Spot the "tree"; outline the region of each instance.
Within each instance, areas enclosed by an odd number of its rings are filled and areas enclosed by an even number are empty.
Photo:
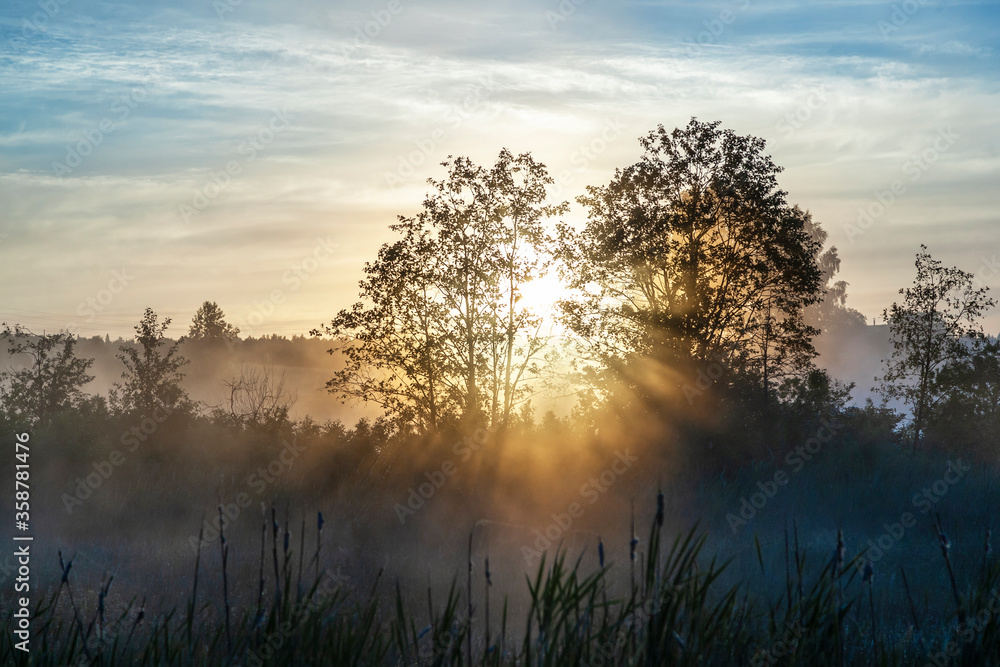
[[[45,422],[53,413],[73,407],[83,398],[82,387],[94,379],[87,371],[95,359],[80,359],[75,356],[76,337],[69,333],[36,335],[16,324],[13,329],[4,323],[4,329],[0,336],[7,342],[7,353],[11,356],[26,355],[30,361],[24,368],[0,372],[0,403],[9,416],[22,419],[30,425],[35,425]]]
[[[840,332],[853,327],[862,327],[866,325],[865,317],[858,310],[846,306],[848,282],[834,279],[840,268],[841,262],[836,245],[816,254],[816,261],[821,273],[820,279],[822,298],[805,309],[804,317],[806,322],[822,333]],[[806,226],[807,230],[820,249],[824,246],[828,238],[828,233],[818,224],[813,222],[810,218]]]
[[[584,343],[597,380],[606,380],[609,371],[645,398],[689,381],[694,370],[715,362],[730,369],[732,377],[754,378],[766,402],[772,387],[784,376],[808,366],[815,353],[810,340],[817,331],[803,321],[803,310],[820,298],[819,244],[810,235],[810,214],[786,204],[785,192],[777,188],[776,175],[781,171],[764,152],[764,141],[692,119],[686,128],[667,132],[662,125],[639,140],[646,153],[638,163],[616,172],[608,186],[592,187],[578,200],[589,209],[587,225],[580,233],[565,225],[560,228],[561,252],[579,296],[565,303],[565,323]]]
[[[240,331],[240,329],[225,321],[223,310],[214,302],[205,301],[195,314],[189,332],[188,338],[192,340],[222,342],[230,342],[236,339]]]
[[[216,408],[215,416],[241,429],[251,429],[268,432],[275,432],[288,423],[288,414],[296,398],[285,386],[284,373],[276,377],[272,366],[266,364],[261,368],[254,368],[243,365],[238,376],[222,382],[229,391],[229,398],[227,408]]]
[[[936,410],[929,415],[926,431],[927,439],[946,443],[956,448],[974,449],[984,454],[995,455],[1000,449],[1000,341],[993,339],[985,342],[982,347],[965,360],[951,364],[941,370],[941,384],[947,389]]]
[[[914,261],[917,271],[913,286],[898,290],[904,298],[902,304],[894,303],[882,313],[889,324],[893,351],[890,359],[884,360],[885,368],[879,391],[885,399],[902,399],[911,409],[912,447],[916,450],[931,411],[949,390],[948,374],[943,372],[951,365],[964,363],[980,349],[984,340],[982,328],[977,320],[996,303],[987,293],[989,287],[973,288],[973,274],[951,267],[944,267],[941,262],[932,258],[924,244]]]
[[[553,182],[544,166],[525,153],[516,157],[504,149],[492,168],[479,167],[461,156],[441,163],[449,170],[446,180],[428,180],[433,188],[416,217],[401,216],[390,228],[403,238],[383,246],[374,262],[366,264],[360,287],[361,302],[339,312],[326,328],[311,333],[339,339],[345,365],[327,384],[328,390],[346,399],[377,402],[393,419],[433,431],[449,424],[471,427],[507,424],[519,404],[529,396],[541,371],[537,364],[545,349],[541,318],[521,303],[523,285],[542,276],[548,268],[550,251],[542,221],[564,210],[565,206],[545,206],[546,187]]]
[[[122,376],[124,383],[115,383],[111,393],[111,401],[119,410],[150,415],[156,410],[172,411],[189,406],[186,393],[179,384],[184,376],[180,369],[189,362],[177,353],[180,341],[170,343],[164,334],[172,319],[166,318],[160,323],[155,312],[147,307],[142,319],[134,328],[136,332],[135,341],[138,345],[138,349],[133,345],[121,345],[116,356],[126,366]],[[166,351],[161,350],[166,345]]]

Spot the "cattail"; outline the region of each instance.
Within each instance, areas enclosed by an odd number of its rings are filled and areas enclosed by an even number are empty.
[[[935,512],[935,526],[938,536],[941,549],[946,565],[952,590],[956,605],[958,619],[960,624],[965,623],[965,611],[958,590],[949,554],[951,546],[950,540],[944,532],[939,515]]]
[[[225,612],[227,649],[231,651],[232,647],[230,620],[230,605],[228,593],[228,574],[227,570],[228,554],[228,545],[225,533],[225,524],[222,506],[219,505],[220,542],[223,580],[223,596]]]
[[[485,629],[485,644],[488,652],[490,648],[490,589],[492,585],[489,556],[485,557],[484,569],[486,586],[484,591],[485,607],[484,613],[485,613],[484,625]]]
[[[664,519],[664,495],[660,489],[657,495],[657,502],[656,521],[657,527],[662,528],[663,523]]]
[[[846,555],[846,549],[842,530],[838,530],[837,537],[837,546],[834,559],[835,559],[835,566],[832,575],[834,579],[842,572]]]
[[[877,654],[878,648],[878,637],[876,627],[876,619],[874,607],[873,594],[874,571],[872,561],[867,560],[863,572],[862,582],[868,584],[869,590],[869,600],[871,619],[872,633],[873,649]]]
[[[273,504],[271,508],[272,530],[272,555],[275,583],[275,597],[279,620],[281,615],[281,596],[280,575],[278,561],[278,555],[277,544],[280,527],[276,518],[276,510]]]
[[[98,610],[99,625],[98,628],[98,637],[104,637],[105,619],[105,597],[107,590],[103,585],[99,591]]]
[[[67,562],[69,563],[64,563],[63,557],[60,549],[58,552],[60,567],[62,571],[61,585],[68,583],[68,576],[73,564],[73,557]]]
[[[598,552],[599,558],[599,564],[602,569],[605,567],[605,551],[603,541],[599,536]]]
[[[639,539],[634,534],[630,542],[630,559],[634,561],[636,559],[637,547],[639,543]]]
[[[303,514],[301,522],[299,559],[298,566],[297,592],[296,599],[297,601],[301,599],[302,593],[303,560],[304,558],[305,532],[305,515]]]
[[[320,559],[324,519],[321,511],[317,511],[317,540],[315,558],[315,576],[317,581],[319,581]]]

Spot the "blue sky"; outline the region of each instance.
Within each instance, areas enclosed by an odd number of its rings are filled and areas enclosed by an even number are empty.
[[[464,3],[427,0],[263,2],[259,0],[118,3],[77,0],[5,1],[0,14],[0,319],[40,329],[127,336],[147,305],[175,320],[173,334],[183,333],[200,302],[214,299],[246,333],[306,333],[353,300],[363,262],[374,257],[396,215],[415,213],[425,191],[425,178],[443,175],[438,163],[452,153],[490,164],[501,148],[531,152],[559,178],[559,198],[571,199],[640,157],[637,138],[662,123],[670,129],[696,117],[767,139],[790,200],[812,211],[840,250],[852,305],[872,318],[912,279],[914,254],[924,242],[938,259],[974,272],[995,289],[1000,288],[1000,187],[999,3],[991,2],[602,2],[597,1]],[[1000,316],[992,315],[986,326],[1000,332]],[[585,216],[575,203],[569,220]]]

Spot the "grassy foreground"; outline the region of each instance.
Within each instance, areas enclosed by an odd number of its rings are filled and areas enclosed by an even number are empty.
[[[207,575],[201,550],[195,558],[193,585],[182,607],[153,611],[140,598],[112,611],[108,595],[114,583],[110,578],[86,601],[74,589],[73,564],[60,553],[61,581],[53,594],[33,608],[30,655],[15,649],[17,620],[7,611],[0,643],[2,664],[71,665],[762,665],[982,665],[1000,662],[1000,570],[987,539],[968,590],[958,588],[949,539],[937,524],[940,567],[948,573],[952,605],[918,614],[903,567],[900,574],[912,619],[905,627],[882,622],[876,612],[874,573],[864,554],[847,554],[841,534],[824,562],[808,562],[794,526],[784,535],[785,573],[767,573],[760,541],[754,538],[761,579],[784,581],[784,586],[753,593],[742,584],[726,588],[720,578],[726,566],[703,554],[706,536],[696,528],[668,539],[663,528],[664,500],[661,494],[645,545],[633,537],[627,563],[605,563],[603,543],[592,553],[570,561],[564,552],[543,561],[526,583],[529,602],[524,622],[513,625],[506,600],[490,599],[491,573],[488,557],[474,579],[470,536],[469,571],[458,574],[447,592],[427,590],[427,615],[409,609],[402,592],[380,575],[367,595],[349,595],[337,576],[320,568],[324,519],[318,517],[314,554],[306,554],[304,533],[296,550],[272,509],[270,525],[262,525],[257,581],[233,582],[228,574],[229,544],[224,534],[219,542],[223,594],[207,600],[197,581]],[[237,607],[230,595],[235,586],[256,592],[254,602]],[[472,605],[468,591],[483,587],[482,607]]]

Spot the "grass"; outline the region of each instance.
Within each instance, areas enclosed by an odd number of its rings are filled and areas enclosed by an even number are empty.
[[[491,571],[487,555],[481,575],[474,567],[471,535],[464,583],[457,573],[444,595],[427,586],[425,610],[415,610],[398,582],[391,585],[380,572],[370,590],[351,594],[332,573],[320,567],[323,519],[317,516],[314,550],[306,555],[305,534],[301,532],[297,554],[290,536],[290,519],[273,508],[261,531],[258,573],[253,581],[233,582],[226,567],[234,544],[224,537],[220,542],[221,593],[209,598],[199,586],[208,559],[196,552],[191,591],[183,605],[150,611],[141,597],[112,610],[108,602],[115,580],[107,576],[94,595],[80,597],[74,588],[73,560],[59,553],[61,580],[56,590],[33,609],[30,663],[36,665],[578,665],[984,665],[1000,660],[1000,571],[987,536],[972,572],[957,573],[951,543],[937,519],[938,566],[948,582],[948,602],[921,611],[911,595],[904,564],[892,584],[908,601],[907,618],[882,620],[876,609],[888,590],[864,553],[847,554],[843,534],[829,545],[828,558],[812,559],[798,543],[798,527],[793,522],[780,540],[753,539],[759,576],[772,584],[763,588],[724,584],[727,566],[706,554],[707,535],[697,527],[671,535],[663,528],[664,500],[659,494],[646,541],[633,537],[628,546],[631,563],[604,563],[604,542],[593,545],[599,556],[586,552],[573,558],[563,550],[548,553],[525,583],[528,604],[517,628],[506,598],[490,616]],[[28,655],[15,649],[12,610],[0,635],[0,663],[29,664]],[[256,598],[240,602],[229,597],[236,588],[257,591]],[[767,571],[776,551],[783,559],[783,572]],[[481,608],[469,592],[482,585]],[[974,582],[963,588],[956,581]]]

